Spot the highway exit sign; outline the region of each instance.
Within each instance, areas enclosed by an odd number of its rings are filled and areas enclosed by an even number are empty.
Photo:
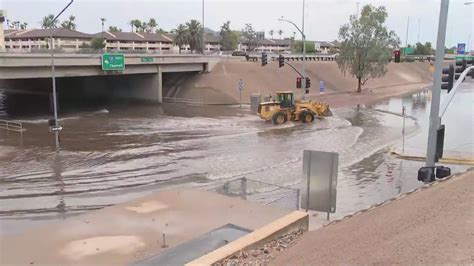
[[[125,59],[123,54],[104,54],[103,53],[101,62],[102,64],[102,70],[107,71],[123,71],[125,68]]]

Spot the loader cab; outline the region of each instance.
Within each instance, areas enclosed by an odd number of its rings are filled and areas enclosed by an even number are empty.
[[[277,92],[276,95],[276,102],[277,100],[280,104],[280,108],[294,108],[294,96],[293,92]]]

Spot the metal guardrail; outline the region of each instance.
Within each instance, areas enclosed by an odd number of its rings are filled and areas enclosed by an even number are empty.
[[[24,129],[22,124],[21,122],[4,120],[0,120],[0,129],[4,129],[8,131],[11,131],[20,133],[22,137]]]
[[[201,99],[186,98],[170,97],[163,97],[163,102],[170,103],[182,104],[189,105],[204,105],[204,101]]]
[[[300,189],[273,184],[267,182],[240,177],[226,182],[222,185],[208,189],[224,195],[234,197],[239,197],[245,200],[261,203],[261,204],[274,206],[286,209],[294,209],[298,210],[300,206]]]

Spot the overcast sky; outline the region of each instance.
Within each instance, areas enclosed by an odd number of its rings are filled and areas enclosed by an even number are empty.
[[[305,8],[305,31],[309,40],[332,40],[337,39],[339,26],[349,21],[349,16],[356,13],[357,7],[356,2],[360,1],[360,7],[369,3],[377,6],[382,5],[386,6],[389,15],[386,24],[388,28],[396,31],[403,44],[405,43],[408,17],[409,23],[408,43],[431,41],[435,45],[439,12],[440,0],[378,0],[371,1],[355,0],[307,0]],[[130,31],[130,27],[127,22],[133,19],[147,20],[152,17],[156,19],[160,27],[169,30],[191,19],[202,19],[202,0],[175,1],[164,0],[75,0],[73,4],[63,15],[63,19],[72,14],[76,16],[78,30],[90,33],[100,32],[101,28],[100,17],[107,18],[106,27],[113,25],[120,27],[125,31]],[[282,37],[291,37],[296,30],[288,23],[276,21],[279,17],[283,16],[301,26],[302,14],[302,0],[282,0],[278,1],[258,0],[251,1],[247,0],[210,0],[205,2],[205,26],[218,31],[223,22],[230,20],[232,29],[241,30],[246,23],[251,23],[257,31],[265,31],[268,39],[268,31],[273,29],[276,33],[280,28],[284,32]],[[28,23],[29,28],[40,27],[41,18],[50,13],[57,13],[70,0],[0,0],[0,9],[6,10],[10,20],[18,20]],[[459,42],[467,43],[470,35],[470,46],[474,48],[474,15],[474,5],[464,5],[465,2],[470,2],[474,0],[451,0],[450,5],[446,40],[447,46],[453,46]],[[274,38],[279,38],[279,34],[274,34]]]

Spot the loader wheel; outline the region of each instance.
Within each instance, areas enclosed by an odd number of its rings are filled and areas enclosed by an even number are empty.
[[[287,119],[284,113],[280,112],[278,112],[274,114],[272,118],[272,121],[274,125],[277,125],[285,123],[287,120]]]
[[[314,115],[310,112],[309,112],[306,111],[301,114],[301,121],[304,123],[311,123],[314,119]]]

